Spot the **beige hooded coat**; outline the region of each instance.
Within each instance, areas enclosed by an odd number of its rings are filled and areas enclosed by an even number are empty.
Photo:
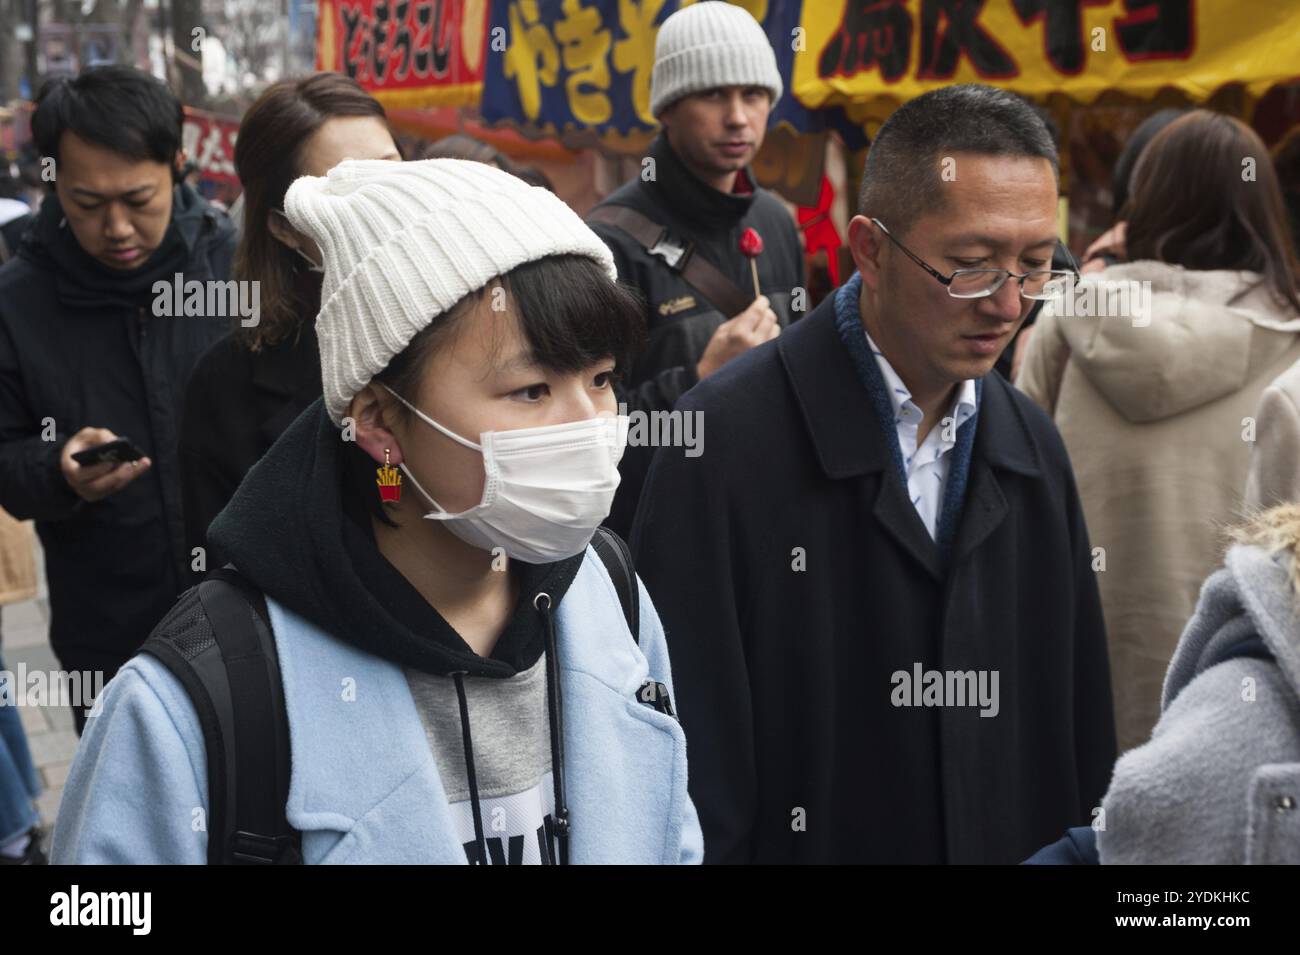
[[[28,599],[37,593],[37,578],[34,557],[34,542],[31,523],[18,521],[0,508],[0,606]]]
[[[1128,288],[1149,290],[1149,310],[1098,318],[1067,315],[1062,307],[1045,306],[1029,343],[1017,384],[1053,417],[1071,456],[1093,548],[1109,643],[1119,751],[1145,743],[1159,715],[1163,679],[1180,636],[1194,610],[1202,582],[1222,561],[1225,549],[1224,527],[1240,519],[1254,432],[1253,417],[1265,387],[1300,357],[1300,318],[1277,303],[1263,286],[1234,297],[1259,279],[1253,272],[1191,271],[1153,261],[1137,261],[1085,276],[1076,292],[1084,294],[1086,283],[1151,283]]]

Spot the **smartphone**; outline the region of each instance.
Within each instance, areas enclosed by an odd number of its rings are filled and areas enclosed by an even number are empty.
[[[119,463],[134,461],[143,458],[144,454],[131,443],[129,439],[123,437],[115,440],[74,453],[71,458],[82,466],[87,467],[106,462]]]

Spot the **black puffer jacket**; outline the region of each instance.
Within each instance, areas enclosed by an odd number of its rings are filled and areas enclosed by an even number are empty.
[[[800,315],[790,309],[795,288],[806,288],[803,250],[795,224],[779,201],[759,187],[746,194],[720,192],[697,178],[683,163],[661,133],[650,147],[656,176],[650,180],[635,179],[623,185],[597,206],[628,206],[668,229],[677,241],[694,243],[695,253],[710,261],[752,298],[753,280],[750,262],[739,250],[739,238],[746,228],[754,228],[764,240],[764,250],[757,259],[760,291],[767,296],[783,327]],[[634,287],[645,301],[646,344],[627,378],[629,393],[620,396],[631,412],[651,413],[671,410],[679,397],[698,382],[696,367],[717,327],[732,316],[723,314],[658,256],[653,256],[633,237],[616,226],[590,220],[588,224],[612,250],[621,282]],[[621,484],[606,526],[628,537],[654,447],[629,446],[620,465]],[[752,171],[745,169],[746,181],[753,183]]]
[[[207,528],[229,501],[246,474],[296,418],[322,393],[319,350],[314,324],[320,297],[320,275],[302,270],[296,273],[296,295],[300,303],[298,327],[285,337],[253,352],[242,336],[233,332],[201,356],[189,382],[182,420],[179,446],[183,504],[187,546],[207,546],[206,568],[221,567],[229,558],[207,540]],[[204,573],[195,567],[190,582],[197,583]]]
[[[51,642],[64,664],[102,666],[107,676],[129,657],[177,598],[190,561],[183,531],[177,453],[178,428],[185,386],[198,355],[230,329],[232,319],[215,317],[160,317],[153,314],[153,284],[182,272],[184,280],[228,279],[236,237],[232,224],[186,185],[175,189],[173,217],[162,244],[140,268],[124,272],[103,266],[81,249],[65,222],[57,197],[48,196],[17,257],[0,269],[0,506],[21,519],[35,519],[44,546],[51,608]],[[85,426],[108,428],[136,444],[154,462],[150,471],[111,496],[91,504],[74,495],[61,473],[60,456],[67,439]]]
[[[747,194],[723,193],[697,178],[684,164],[661,133],[650,149],[656,175],[651,180],[633,179],[611,194],[597,208],[610,205],[630,207],[667,228],[675,238],[693,243],[696,252],[716,266],[753,300],[753,280],[750,262],[740,251],[739,238],[748,227],[757,230],[765,247],[757,259],[760,288],[784,326],[801,314],[790,310],[795,288],[806,288],[804,261],[798,231],[788,212],[775,197],[759,187]],[[611,224],[589,223],[614,254],[620,281],[635,287],[646,300],[647,343],[628,381],[634,386],[670,368],[684,367],[693,380],[694,370],[717,326],[732,316],[722,314],[659,256],[653,256],[632,236]],[[752,172],[745,170],[747,180],[753,182]]]

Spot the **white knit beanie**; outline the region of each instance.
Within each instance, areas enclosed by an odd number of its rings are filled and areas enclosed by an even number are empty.
[[[407,163],[384,160],[345,160],[323,177],[299,177],[287,191],[284,206],[288,220],[322,250],[324,271],[319,314],[316,321],[325,403],[332,421],[340,426],[352,399],[434,318],[516,266],[552,255],[571,253],[590,257],[615,281],[618,273],[609,249],[564,202],[548,190],[533,186],[491,165],[458,159],[432,159]]]
[[[677,99],[694,92],[722,86],[763,86],[771,92],[773,104],[781,97],[783,86],[775,55],[767,36],[756,20],[743,8],[715,0],[708,0],[680,9],[665,20],[657,35],[651,85],[651,113],[656,117]]]

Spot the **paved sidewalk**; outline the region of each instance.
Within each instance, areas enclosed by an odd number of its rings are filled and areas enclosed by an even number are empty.
[[[18,708],[43,787],[38,803],[42,824],[48,829],[54,823],[70,763],[78,742],[70,709],[65,706],[24,706]],[[8,605],[0,611],[0,625],[3,635],[0,646],[6,669],[16,673],[19,663],[25,663],[28,670],[57,671],[58,663],[48,640],[49,610],[44,577],[44,561],[38,543],[36,556],[40,579],[40,591],[36,599]]]

